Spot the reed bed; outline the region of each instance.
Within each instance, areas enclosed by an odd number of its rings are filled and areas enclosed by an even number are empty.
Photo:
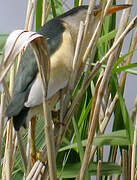
[[[103,179],[107,180],[116,179],[133,180],[137,179],[137,158],[136,154],[137,148],[137,97],[133,103],[133,110],[128,112],[124,97],[125,86],[128,73],[137,76],[137,71],[131,68],[137,68],[137,64],[132,62],[133,54],[136,53],[137,33],[137,15],[130,21],[131,8],[123,10],[118,29],[115,29],[115,23],[116,19],[115,15],[106,18],[106,14],[110,5],[116,1],[111,0],[99,2],[103,8],[100,20],[90,41],[83,55],[82,53],[83,45],[86,38],[90,16],[96,1],[92,0],[89,1],[89,6],[85,22],[81,22],[79,30],[73,63],[73,67],[67,88],[60,91],[55,98],[60,100],[55,105],[56,114],[55,118],[46,99],[48,82],[50,75],[50,59],[44,37],[34,32],[30,32],[34,27],[35,14],[36,16],[36,30],[47,21],[49,14],[51,17],[51,10],[54,17],[63,11],[63,6],[60,1],[46,0],[41,1],[29,0],[26,15],[25,30],[15,31],[11,35],[13,38],[9,48],[8,41],[3,51],[1,51],[0,78],[0,90],[1,94],[0,115],[0,175],[2,180],[19,179],[29,180],[52,179],[50,180],[72,178],[77,180],[90,179],[95,175],[97,180]],[[29,128],[25,130],[21,129],[19,132],[15,132],[11,119],[7,121],[5,114],[5,110],[12,94],[14,82],[22,53],[24,49],[30,42],[34,51],[43,86],[43,117],[33,117],[36,122],[36,127],[35,134],[31,134],[31,129],[34,127],[30,121]],[[121,55],[124,40],[128,33],[134,29],[130,42],[130,46],[125,55]],[[32,162],[32,153],[30,148],[32,139],[35,139],[36,146],[39,156]],[[107,135],[105,131],[110,121],[112,125],[112,128]],[[75,6],[81,5],[85,1],[74,1]],[[132,4],[133,0],[125,0],[125,4]],[[106,151],[105,145],[110,148]],[[56,118],[60,123],[55,123]]]

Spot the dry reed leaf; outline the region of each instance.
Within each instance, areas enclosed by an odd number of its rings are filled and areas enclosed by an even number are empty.
[[[39,38],[45,38],[42,35],[38,34],[35,32],[30,32],[22,30],[15,30],[17,31],[13,31],[9,36],[5,45],[3,53],[3,58],[0,67],[0,84],[4,78],[12,65],[14,63],[15,59],[16,56],[31,42]]]

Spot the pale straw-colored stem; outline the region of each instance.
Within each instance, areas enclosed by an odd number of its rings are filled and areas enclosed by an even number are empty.
[[[19,130],[18,132],[17,130],[17,135],[19,147],[20,148],[21,156],[22,158],[25,171],[27,171],[27,160],[25,148],[24,148],[21,135]]]
[[[67,109],[68,104],[72,96],[72,93],[74,89],[75,82],[77,75],[77,73],[79,69],[82,59],[80,55],[80,53],[82,46],[81,44],[83,40],[84,30],[84,25],[82,21],[81,20],[78,34],[77,40],[75,52],[73,60],[73,68],[69,79],[68,86],[65,98],[63,104],[64,104],[63,107],[63,118],[65,114]]]
[[[135,171],[136,159],[137,147],[136,149],[137,145],[137,112],[136,114],[136,120],[135,124],[134,135],[132,147],[132,153],[131,168],[131,180],[134,180],[135,178]]]
[[[33,43],[32,44],[32,45],[35,50],[36,51],[34,51],[37,62],[38,67],[40,75],[41,75],[42,84],[43,96],[43,111],[45,122],[45,133],[47,149],[48,162],[49,168],[49,175],[51,180],[55,180],[57,179],[56,170],[56,161],[55,148],[54,135],[53,130],[53,126],[50,109],[46,99],[48,86],[49,76],[50,71],[49,63],[50,61],[48,53],[47,46],[45,40],[41,39],[39,39],[35,42],[39,42],[41,44],[41,48],[37,45]],[[40,56],[40,52],[42,52],[44,56]],[[46,59],[47,61],[44,60]]]
[[[83,0],[79,0],[79,5],[80,7],[83,3]]]
[[[132,116],[131,116],[133,123],[134,121],[136,116],[137,108],[137,97],[136,95],[135,101],[132,112]]]
[[[41,25],[43,26],[45,24],[46,20],[46,12],[47,0],[43,0],[42,11],[42,20]]]
[[[128,165],[127,152],[126,150],[122,150],[122,163],[123,171],[122,175],[123,173],[123,178],[124,180],[128,180],[128,174],[127,176],[128,169]]]
[[[115,106],[118,100],[118,98],[114,98],[109,107],[107,107],[105,114],[105,116],[101,124],[100,125],[100,133],[102,134],[105,130],[108,123],[113,112]],[[97,148],[97,146],[92,146],[92,148],[90,156],[89,161],[92,161]]]
[[[40,160],[37,160],[31,170],[29,174],[26,179],[27,180],[32,180],[34,175],[35,175],[35,173],[41,163]]]
[[[74,90],[75,86],[76,79],[79,79],[81,77],[82,69],[81,69],[79,74],[79,71],[82,60],[83,55],[83,51],[85,51],[84,45],[85,43],[88,30],[89,24],[90,19],[92,14],[91,13],[94,7],[95,1],[96,0],[90,0],[89,5],[87,12],[86,18],[84,24],[82,23],[84,22],[80,22],[80,27],[79,29],[77,41],[75,53],[73,61],[73,70],[70,76],[68,88],[68,90],[66,94],[66,96],[64,100],[64,115],[65,115],[67,108],[69,102],[71,98],[73,90]],[[83,67],[84,69],[84,64]],[[84,63],[86,63],[85,61]]]
[[[98,162],[97,169],[97,173],[96,178],[97,180],[101,180],[101,169],[102,163],[100,159]]]
[[[26,15],[25,28],[25,30],[29,30],[29,26],[30,22],[29,24],[30,20],[31,14],[33,8],[32,4],[32,0],[28,0],[28,5]]]
[[[116,175],[115,180],[120,180],[120,176],[122,175]],[[120,157],[119,164],[121,167],[122,165],[122,161]]]
[[[30,16],[28,30],[30,30],[28,31],[33,30],[34,24],[35,14],[37,2],[37,0],[32,0],[32,10]]]
[[[27,148],[26,152],[27,160],[27,170],[26,175],[28,175],[31,169],[31,155],[30,148],[31,144],[30,146],[31,138],[31,122],[30,120],[28,127],[28,134],[27,141],[27,145],[26,150]]]
[[[10,119],[7,124],[7,132],[6,143],[4,157],[4,163],[2,171],[2,178],[5,177],[6,177],[6,180],[10,180],[11,179],[12,167],[12,154],[13,150],[11,149],[13,148],[12,144],[13,132],[13,127],[12,122]],[[10,70],[10,80],[9,91],[11,95],[13,90],[14,84],[15,70],[15,66],[13,65]]]
[[[43,167],[43,163],[41,161],[36,171],[35,172],[34,177],[33,175],[33,180],[37,180],[37,179],[40,174]]]
[[[25,26],[25,30],[32,30],[34,22],[35,12],[36,8],[37,0],[29,0],[28,3],[27,11],[26,16]]]
[[[0,112],[0,160],[1,162],[1,157],[2,153],[1,155],[2,151],[2,147],[3,139],[4,123],[4,118],[5,106],[5,102],[6,98],[5,97],[5,93],[3,89],[2,92],[1,97]]]
[[[135,49],[137,42],[137,27],[133,36],[130,48],[129,52],[131,52]],[[125,85],[127,74],[127,72],[123,72],[123,74],[120,80],[120,87],[123,93],[123,91]],[[126,61],[126,65],[129,65],[131,62],[133,55],[133,53],[131,53],[128,57]]]
[[[97,102],[96,100],[95,108],[93,114],[91,126],[89,127],[88,140],[84,156],[82,165],[80,170],[80,174],[78,179],[81,180],[83,180],[85,176],[86,170],[88,166],[91,149],[91,146],[95,133],[97,121],[100,108],[101,99],[102,99],[101,95],[102,95],[100,92],[98,96],[101,96],[99,97],[97,97]],[[111,1],[112,0],[108,1],[104,10],[103,12],[102,10],[102,15],[103,15],[97,27],[97,30],[100,26],[100,29],[103,22],[104,18],[111,3]]]

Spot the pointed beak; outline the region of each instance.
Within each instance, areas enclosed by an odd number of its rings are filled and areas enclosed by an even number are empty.
[[[110,7],[107,13],[107,16],[112,14],[116,12],[127,8],[132,7],[132,5],[130,4],[126,4],[124,5],[114,5]],[[102,9],[100,8],[96,9],[94,11],[94,16],[96,16],[100,17],[101,15]]]

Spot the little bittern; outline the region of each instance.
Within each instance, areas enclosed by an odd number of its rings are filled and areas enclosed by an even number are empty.
[[[47,40],[47,44],[50,57],[50,77],[47,96],[47,100],[51,98],[60,90],[66,87],[72,70],[72,65],[76,44],[79,27],[80,21],[85,21],[88,6],[87,5],[76,7],[65,13],[47,22],[44,26],[39,29],[38,33],[44,36]],[[42,103],[43,98],[42,87],[40,76],[35,58],[31,45],[29,45],[26,49],[23,56],[22,55],[21,61],[18,72],[16,78],[12,97],[8,106],[6,110],[6,115],[8,118],[13,117],[13,122],[15,130],[19,130],[21,126],[25,126],[27,117],[28,118],[33,116],[29,116],[29,112],[35,107],[39,107]],[[83,51],[85,47],[86,48],[90,40],[99,21],[101,12],[102,10],[100,6],[95,6],[90,19],[89,24],[88,32],[86,38],[87,38],[83,47]],[[114,6],[111,6],[108,11],[107,15],[109,15],[123,9],[130,7],[132,5],[118,5]],[[35,115],[40,112],[35,109]]]

